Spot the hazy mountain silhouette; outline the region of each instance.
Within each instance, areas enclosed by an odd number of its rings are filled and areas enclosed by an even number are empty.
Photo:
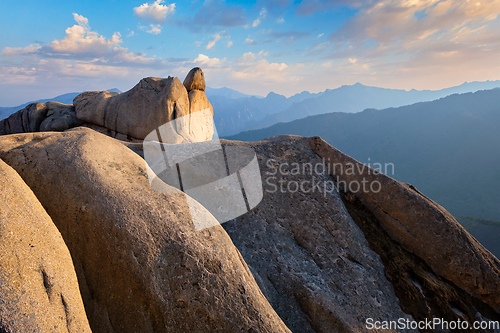
[[[305,91],[288,98],[282,95],[271,92],[264,98],[257,97],[253,96],[245,98],[235,98],[227,96],[236,96],[232,91],[229,95],[224,94],[218,95],[213,95],[207,92],[207,95],[214,108],[214,120],[220,135],[229,135],[238,133],[244,130],[258,126],[258,122],[262,120],[265,116],[286,110],[290,106],[295,103],[299,103],[307,99],[313,98],[321,95],[323,93],[313,94]]]
[[[335,147],[364,163],[383,163],[394,163],[394,175],[388,167],[389,174],[398,180],[413,184],[424,194],[438,202],[455,215],[466,215],[500,221],[500,196],[498,190],[500,183],[500,88],[472,93],[456,94],[430,102],[423,102],[403,107],[380,110],[368,109],[359,113],[335,113],[313,116],[287,123],[279,123],[268,128],[244,132],[228,138],[236,140],[253,141],[280,134],[293,134],[307,136],[320,136]]]
[[[207,93],[209,99],[214,107],[214,120],[220,135],[233,135],[245,130],[267,127],[280,122],[286,122],[314,115],[335,112],[359,112],[367,108],[379,108],[395,107],[412,104],[418,102],[433,100],[456,93],[474,92],[475,91],[500,87],[500,80],[492,81],[465,83],[461,85],[434,91],[428,90],[414,90],[388,89],[368,86],[358,83],[351,85],[345,85],[335,89],[328,89],[322,93],[312,94],[306,91],[287,98],[281,95],[271,93],[263,99],[252,97],[233,99],[231,94],[222,96],[211,96]]]
[[[333,90],[328,90],[316,98],[307,99],[292,105],[281,112],[267,116],[262,120],[248,129],[264,128],[280,122],[287,122],[313,115],[335,112],[346,112],[350,113],[359,112],[367,108],[375,108],[380,109],[390,107],[397,107],[425,101],[429,101],[444,97],[452,94],[470,92],[500,87],[500,80],[493,81],[465,83],[461,85],[434,91],[428,90],[417,90],[413,89],[409,91],[397,89],[390,89],[367,86],[359,83],[352,85],[345,85]]]
[[[208,98],[215,96],[223,96],[230,99],[247,98],[254,97],[259,98],[263,98],[263,96],[245,94],[235,90],[226,87],[216,88],[212,88],[207,86],[205,92]]]

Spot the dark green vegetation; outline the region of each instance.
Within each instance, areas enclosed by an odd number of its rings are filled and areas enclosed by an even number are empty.
[[[466,216],[456,216],[457,221],[484,246],[493,254],[498,258],[500,258],[500,222]]]
[[[401,181],[413,184],[420,191],[443,206],[454,215],[464,215],[496,220],[500,220],[500,89],[494,89],[450,96],[430,102],[424,102],[402,107],[380,110],[368,109],[359,113],[335,113],[313,116],[287,123],[280,123],[264,129],[245,132],[227,138],[233,140],[254,141],[280,134],[293,134],[305,136],[320,136],[335,147],[362,162],[377,168],[381,162],[382,167],[391,162],[394,166],[394,175],[390,166],[388,168],[389,176]]]

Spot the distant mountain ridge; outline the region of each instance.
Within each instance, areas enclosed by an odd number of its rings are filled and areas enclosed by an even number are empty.
[[[225,136],[233,135],[246,130],[264,128],[280,122],[287,122],[313,115],[335,112],[359,112],[367,108],[378,108],[397,107],[425,101],[429,101],[457,93],[471,92],[500,87],[500,80],[492,81],[464,83],[458,86],[433,91],[429,90],[414,90],[390,89],[366,86],[360,83],[352,85],[345,85],[335,89],[328,89],[323,92],[313,94],[306,91],[288,98],[271,92],[264,98],[258,100],[254,97],[240,98],[236,100],[223,96],[211,96],[207,94],[214,108],[214,119],[219,135]]]
[[[395,173],[389,175],[397,180],[413,184],[424,194],[442,205],[454,215],[464,215],[500,221],[500,211],[498,189],[500,185],[500,130],[500,88],[484,90],[473,93],[456,94],[430,102],[422,102],[407,106],[380,110],[368,109],[358,113],[342,113],[338,112],[312,116],[286,123],[280,123],[264,129],[248,131],[227,138],[232,140],[255,141],[281,134],[292,134],[304,136],[319,136],[337,148],[364,163],[394,163]]]
[[[235,90],[226,87],[216,88],[206,87],[206,88],[205,92],[208,97],[215,96],[223,96],[227,98],[233,99],[244,98],[256,97],[257,98],[263,98],[263,96],[245,94]]]
[[[287,122],[309,116],[334,112],[344,112],[349,113],[360,112],[367,108],[374,108],[379,109],[391,107],[396,107],[413,104],[419,102],[429,101],[444,97],[452,94],[478,91],[500,87],[500,80],[495,81],[477,82],[466,83],[458,86],[433,91],[429,90],[411,90],[391,89],[367,86],[359,83],[352,85],[344,85],[336,89],[326,91],[315,98],[307,99],[296,103],[281,112],[269,115],[259,122],[248,129],[254,129],[267,127],[280,122]]]

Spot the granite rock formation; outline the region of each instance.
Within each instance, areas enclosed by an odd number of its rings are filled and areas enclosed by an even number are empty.
[[[90,91],[77,95],[73,101],[73,105],[55,102],[39,103],[32,103],[5,119],[0,121],[0,135],[23,133],[54,131],[61,131],[80,126],[85,126],[117,139],[135,142],[145,139],[147,135],[161,126],[172,121],[176,122],[175,128],[176,134],[171,141],[164,140],[165,143],[197,142],[211,140],[214,134],[213,119],[213,108],[205,94],[205,84],[204,73],[200,68],[196,67],[189,72],[183,83],[176,77],[160,78],[152,77],[144,78],[135,86],[127,92],[121,93],[110,91]]]
[[[195,68],[188,75],[185,82],[190,82],[188,91],[176,76],[164,79],[151,77],[143,79],[132,89],[124,93],[119,93],[103,91],[99,92],[86,92],[79,95],[74,99],[74,104],[78,118],[88,123],[94,124],[137,139],[143,139],[158,127],[171,121],[185,117],[182,126],[177,126],[176,130],[183,139],[168,143],[192,142],[210,140],[213,134],[213,109],[204,92],[205,83],[203,73],[200,68]],[[205,121],[191,121],[190,117],[193,113],[208,109]]]
[[[12,135],[0,137],[0,156],[18,172],[40,200],[60,231],[72,255],[92,332],[289,332],[261,292],[246,264],[226,233],[220,226],[197,232],[194,227],[184,194],[163,194],[152,190],[147,179],[144,161],[118,141],[86,128],[80,128],[61,133],[40,133]],[[206,218],[212,218],[207,211]]]
[[[34,194],[17,173],[0,159],[0,332],[91,332],[87,319],[70,253],[60,233]]]
[[[79,120],[76,116],[75,109],[73,105],[56,102],[48,102],[46,103],[33,103],[28,105],[5,119],[0,121],[0,135],[46,131],[62,131],[82,125],[83,121]]]

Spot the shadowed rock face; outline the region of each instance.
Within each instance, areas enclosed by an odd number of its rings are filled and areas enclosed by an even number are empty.
[[[81,297],[75,272],[70,254],[61,235],[33,193],[16,172],[0,159],[0,332],[91,332]]]
[[[42,133],[5,136],[0,138],[0,156],[19,172],[44,206],[59,229],[72,255],[89,321],[94,332],[289,332],[262,294],[244,261],[225,231],[219,226],[196,233],[184,194],[165,194],[152,191],[146,176],[145,161],[116,140],[82,127],[62,133]]]
[[[73,105],[64,104],[57,102],[49,102],[45,103],[33,103],[18,111],[5,119],[0,121],[0,135],[46,131],[63,131],[83,124],[83,122],[77,118]]]
[[[338,193],[323,193],[326,180],[332,183],[331,177],[317,168],[319,174],[310,169],[322,164],[322,159],[312,151],[306,138],[294,136],[281,136],[253,143],[223,141],[228,145],[248,146],[255,149],[258,157],[264,188],[264,197],[260,204],[252,211],[223,225],[252,271],[264,294],[290,329],[295,332],[366,332],[365,321],[369,317],[378,320],[394,320],[398,318],[410,318],[401,309],[393,288],[384,275],[384,267],[379,257],[369,247],[362,233],[347,212]],[[312,182],[317,185],[312,191]]]
[[[438,275],[500,312],[500,262],[459,225],[457,221],[442,207],[426,197],[410,184],[401,183],[383,174],[374,174],[374,170],[365,166],[334,148],[320,138],[316,137],[309,139],[310,146],[330,167],[331,174],[339,183],[344,200],[353,209],[353,213],[358,215],[357,221],[361,223],[368,221],[379,224],[387,236],[395,242],[401,245],[403,249],[415,255],[422,260]],[[370,182],[377,181],[380,185],[381,191],[359,191],[354,193],[348,186],[353,182],[360,183],[365,180]],[[354,172],[347,172],[348,168]]]

